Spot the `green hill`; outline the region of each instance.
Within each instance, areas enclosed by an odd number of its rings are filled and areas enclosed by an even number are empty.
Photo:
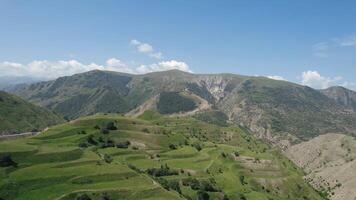
[[[16,96],[0,91],[0,133],[7,134],[5,133],[21,132],[30,131],[34,129],[42,129],[49,126],[63,122],[65,121],[50,111],[46,109],[32,104],[27,102]]]
[[[323,199],[302,178],[303,172],[277,151],[252,136],[243,129],[235,126],[228,126],[222,127],[202,122],[190,117],[167,117],[150,111],[137,118],[130,118],[115,114],[99,114],[83,118],[64,124],[55,126],[38,136],[10,141],[0,142],[0,198],[9,200],[14,199],[20,200],[57,199],[63,200],[76,199],[191,199],[282,200],[286,199],[301,200],[314,200]]]

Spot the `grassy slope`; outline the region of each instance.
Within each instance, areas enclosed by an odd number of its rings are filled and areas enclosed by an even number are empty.
[[[260,141],[255,139],[238,127],[221,127],[207,124],[191,118],[168,118],[162,117],[156,113],[146,112],[139,118],[127,118],[117,115],[96,115],[79,119],[71,123],[55,126],[44,133],[36,137],[3,142],[0,145],[0,155],[10,154],[13,160],[18,163],[18,167],[0,167],[0,197],[7,199],[74,199],[78,194],[86,193],[93,199],[99,199],[105,194],[114,199],[196,199],[198,192],[190,187],[182,185],[182,180],[189,178],[194,178],[201,182],[208,181],[217,188],[219,192],[208,192],[210,199],[222,198],[224,194],[233,199],[273,200],[292,199],[321,199],[319,195],[302,180],[302,172],[275,150],[271,149]],[[116,143],[129,140],[132,144],[126,149],[112,147],[108,148],[100,148],[94,145],[84,148],[79,148],[77,144],[86,141],[87,136],[92,134],[95,141],[99,141],[100,136],[105,142],[108,138]],[[170,168],[179,171],[178,175],[164,176],[158,179],[148,175],[145,170],[151,168],[157,168],[167,164]],[[172,189],[166,190],[158,183],[164,180],[171,182],[178,181],[182,195]],[[108,122],[114,122],[119,130],[113,130],[108,134],[103,134],[93,126],[103,126]],[[112,162],[105,162],[105,158],[112,158]],[[196,147],[198,143],[202,148],[199,152]],[[235,156],[235,152],[239,152],[239,156]],[[170,148],[173,144],[177,149]],[[85,134],[78,134],[84,130]]]
[[[10,94],[0,91],[0,133],[2,132],[6,133],[15,131],[20,132],[25,131],[29,131],[35,128],[37,129],[41,129],[51,125],[63,122],[63,120],[58,116],[54,114],[50,111],[44,108],[39,107],[25,101],[20,98]]]

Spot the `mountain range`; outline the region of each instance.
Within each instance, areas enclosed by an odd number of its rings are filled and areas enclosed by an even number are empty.
[[[84,73],[66,77],[61,77],[55,80],[36,83],[15,88],[11,92],[35,104],[45,107],[62,115],[67,119],[72,119],[100,112],[140,113],[148,109],[158,110],[162,114],[184,113],[191,114],[202,113],[213,110],[221,113],[226,116],[228,121],[248,128],[259,136],[279,145],[285,145],[307,140],[321,134],[330,133],[341,133],[356,134],[355,92],[341,87],[334,87],[323,90],[317,90],[290,82],[275,80],[264,77],[254,77],[229,74],[193,74],[175,70],[137,75],[106,71],[95,70]]]

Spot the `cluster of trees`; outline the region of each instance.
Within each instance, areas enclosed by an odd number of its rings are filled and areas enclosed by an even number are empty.
[[[152,176],[156,177],[167,176],[173,175],[177,175],[180,173],[176,170],[168,168],[170,167],[166,164],[165,165],[161,165],[161,167],[159,168],[150,168],[146,170],[147,173]]]

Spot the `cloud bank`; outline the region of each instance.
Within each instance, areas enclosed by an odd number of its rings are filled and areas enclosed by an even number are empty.
[[[356,91],[356,83],[347,81],[345,81],[343,77],[339,76],[332,77],[322,76],[318,71],[308,70],[309,71],[304,71],[301,76],[302,80],[301,79],[301,84],[314,88],[319,89],[324,89],[332,86],[336,86],[336,85],[345,87]]]
[[[5,61],[0,63],[0,76],[25,76],[44,79],[52,79],[63,76],[67,76],[92,70],[105,70],[121,72],[127,73],[138,74],[176,69],[188,72],[192,72],[189,67],[185,62],[173,60],[163,61],[155,63],[148,65],[142,65],[138,67],[133,67],[128,65],[119,59],[115,58],[111,58],[106,61],[105,65],[100,65],[95,63],[85,64],[80,62],[76,60],[70,60],[66,61],[62,60],[58,61],[38,60],[33,61],[27,64],[12,62]]]

